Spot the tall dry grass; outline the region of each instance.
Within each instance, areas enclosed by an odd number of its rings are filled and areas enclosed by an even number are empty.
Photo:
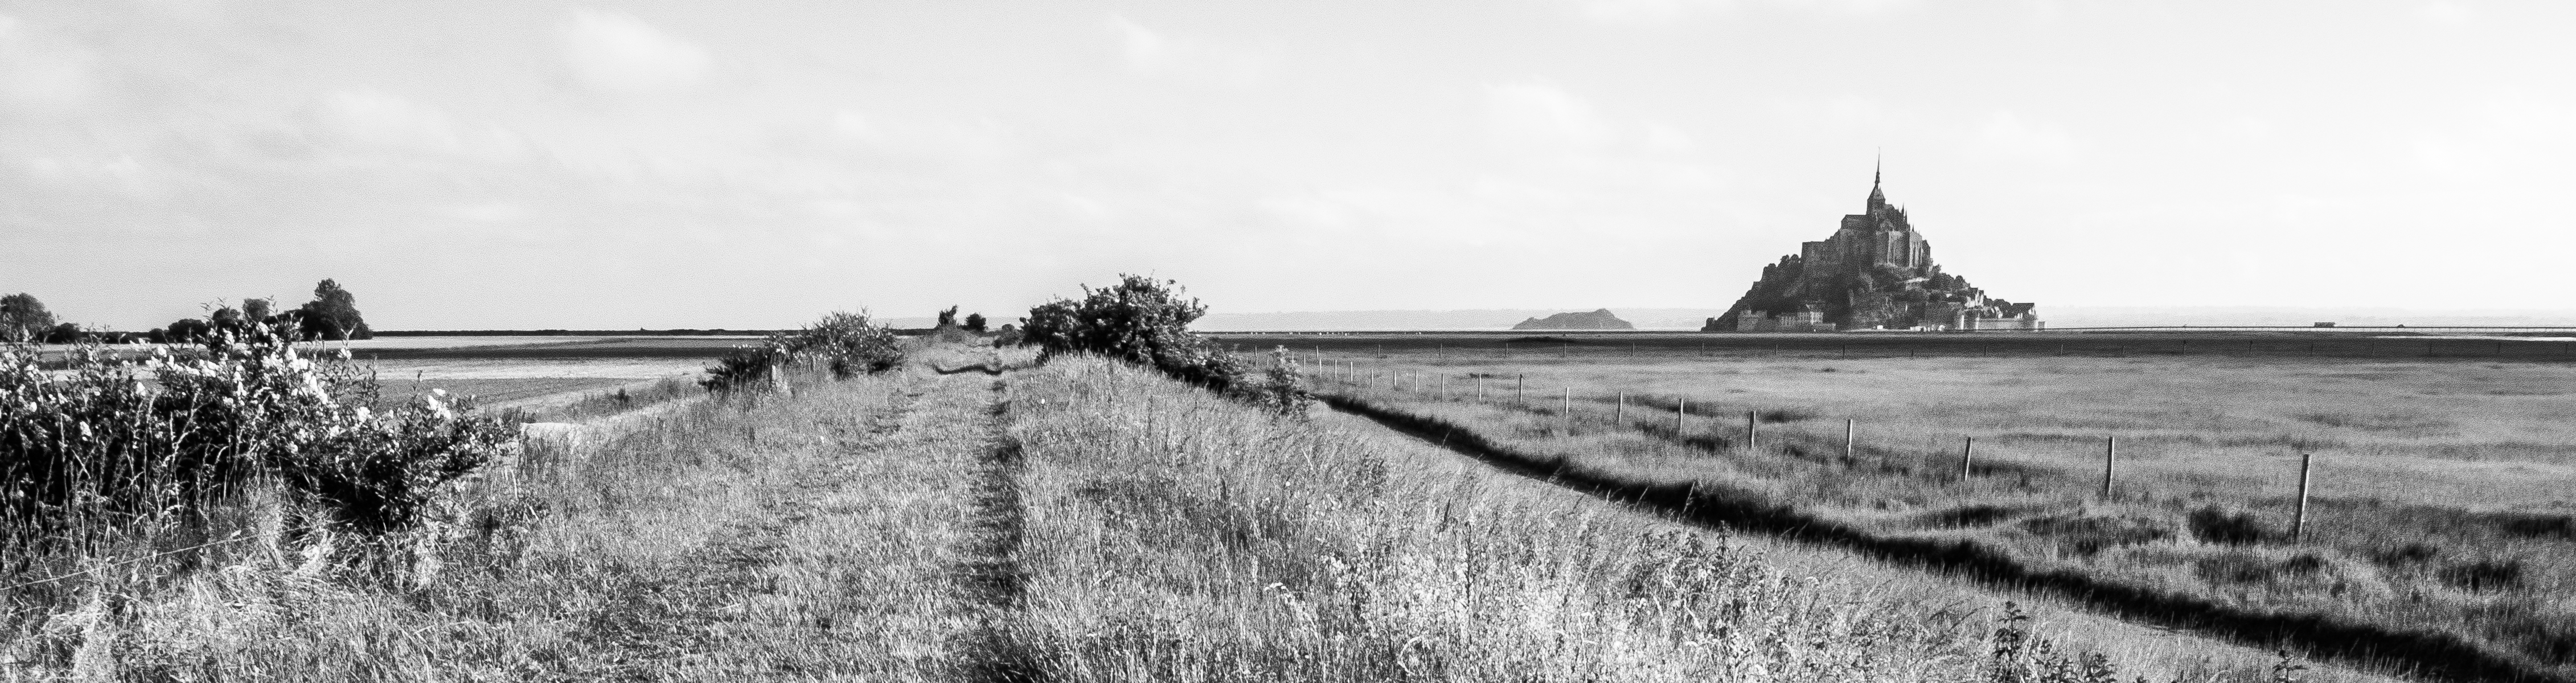
[[[1390,357],[1333,389],[1344,396],[1468,430],[1503,447],[1611,480],[1722,491],[1753,509],[1783,509],[1776,527],[1800,534],[1832,527],[1836,537],[1897,554],[1940,552],[2017,578],[2063,571],[2073,589],[2221,632],[2306,635],[2307,646],[2395,666],[2543,678],[2576,676],[2576,606],[2565,589],[2576,576],[2576,550],[2564,531],[2564,493],[2554,508],[2518,491],[2510,469],[2493,473],[2503,506],[2478,499],[2450,505],[2349,493],[2377,490],[2356,477],[2405,481],[2418,465],[2354,462],[2428,436],[2409,432],[2393,443],[2370,444],[2371,432],[2427,423],[2465,424],[2484,405],[2537,388],[2525,383],[2490,384],[2445,407],[2429,389],[2458,390],[2460,368],[2374,363],[2362,369],[2303,363],[2291,368],[2191,367],[2177,360],[2161,374],[2134,372],[2134,360],[2030,358],[2031,371],[2015,375],[1984,360],[1952,377],[1922,366],[1956,360],[1653,361],[1588,368],[1565,364],[1513,368]],[[2297,460],[2261,454],[2265,449],[2327,449],[2331,484],[2311,501],[2304,543],[2289,542]],[[2297,401],[2308,378],[2372,371],[2382,395]],[[2104,432],[2122,434],[2122,473],[2110,499],[2095,497]],[[2267,480],[2236,475],[2250,464],[2226,449],[2249,450],[2283,472]],[[2424,407],[2410,419],[2352,417],[2355,405]],[[1864,425],[1853,458],[1843,458],[1844,415]],[[1959,477],[1964,436],[1976,436],[1978,463],[1966,479]],[[1752,448],[1745,443],[1747,409],[1768,412]],[[2176,413],[2208,412],[2201,431],[2177,427]],[[1536,379],[1524,406],[1510,388],[1524,373]],[[2542,427],[2494,425],[2473,431],[2506,436]],[[1486,399],[1476,400],[1469,374],[1488,375]],[[1687,398],[1695,416],[1675,427],[1675,407]],[[2358,645],[2371,632],[2406,647]],[[2339,415],[2337,431],[2319,433],[2319,415]],[[1948,402],[1906,403],[1925,393],[1960,397]],[[2193,386],[2212,391],[2199,404],[2185,403]],[[1959,392],[1957,385],[1990,378],[1978,391]],[[2480,476],[2470,469],[2429,479]],[[2508,440],[2499,457],[2521,457]],[[1628,391],[1624,415],[1612,402]],[[2519,404],[2496,418],[2530,412]],[[1563,390],[1576,398],[1568,416]]]
[[[1024,612],[1001,629],[1007,656],[1051,680],[1585,680],[2085,680],[2084,655],[2061,652],[2044,658],[2023,647],[1998,661],[1996,631],[1988,618],[1873,587],[1784,574],[1717,533],[1679,525],[1617,505],[1481,467],[1370,426],[1328,414],[1312,424],[1279,419],[1134,367],[1070,356],[1012,380],[1010,428],[1025,457],[1017,494],[1027,511],[1015,558],[1024,573]]]
[[[589,422],[583,439],[560,440],[484,470],[442,495],[425,528],[398,536],[400,551],[361,566],[342,561],[358,550],[328,537],[289,543],[276,531],[294,512],[268,488],[255,486],[221,505],[215,533],[243,530],[246,540],[143,563],[111,565],[112,554],[87,560],[103,569],[51,584],[43,595],[13,589],[0,658],[0,678],[107,680],[738,680],[747,676],[843,674],[911,681],[938,678],[958,668],[946,648],[967,624],[950,585],[964,496],[990,431],[989,387],[941,393],[938,376],[917,370],[836,382],[815,371],[792,377],[786,393],[747,394]]]

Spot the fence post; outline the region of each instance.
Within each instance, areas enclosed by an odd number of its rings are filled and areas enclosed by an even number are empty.
[[[1747,430],[1745,448],[1749,450],[1757,448],[1758,430],[1758,410],[1747,410]]]
[[[2308,508],[2312,459],[2312,453],[2302,453],[2301,469],[2299,481],[2299,490],[2293,528],[2293,544],[2302,544],[2304,536],[2304,524]]]
[[[1573,414],[1571,408],[1571,391],[1570,385],[1562,389],[1561,418],[1564,434],[1572,436]]]
[[[1525,388],[1526,374],[1521,374],[1516,377],[1515,391],[1515,397],[1516,403],[1522,407],[1526,407]]]
[[[1843,450],[1843,460],[1846,467],[1851,465],[1854,455],[1854,446],[1856,429],[1855,420],[1846,418],[1846,438]]]
[[[1677,440],[1686,438],[1687,397],[1677,397],[1677,405],[1676,420],[1674,429]]]
[[[1616,403],[1614,409],[1614,425],[1622,424],[1624,420],[1624,391],[1619,391],[1617,395]]]
[[[1484,375],[1480,373],[1475,374],[1476,398],[1481,403],[1485,398],[1485,392]]]
[[[1960,480],[1965,483],[1972,475],[1973,449],[1974,440],[1972,436],[1966,437],[1963,447]]]
[[[2111,498],[2113,489],[2116,457],[2116,435],[2106,437],[2106,445],[2102,481],[2099,496],[2106,501]]]

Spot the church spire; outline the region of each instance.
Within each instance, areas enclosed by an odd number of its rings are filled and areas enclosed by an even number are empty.
[[[1880,186],[1883,176],[1883,153],[1874,168],[1873,177],[1873,187],[1868,199],[1868,209],[1874,213],[1886,207],[1886,201]]]

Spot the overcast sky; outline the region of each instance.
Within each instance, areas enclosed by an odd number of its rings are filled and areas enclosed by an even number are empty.
[[[2003,298],[2052,305],[2224,305],[2568,308],[2564,261],[2576,251],[2576,162],[2576,3],[1770,0],[1499,0],[1480,2],[1029,2],[379,3],[200,0],[0,1],[0,292],[33,292],[65,319],[139,330],[197,313],[202,301],[272,295],[297,304],[323,276],[343,282],[377,329],[778,327],[838,308],[914,317],[953,303],[1009,321],[1031,304],[1131,270],[1175,278],[1222,311],[1461,308],[1725,307],[1770,263],[1863,207],[1874,155],[1885,150],[1888,197],[1910,209],[1945,267]]]

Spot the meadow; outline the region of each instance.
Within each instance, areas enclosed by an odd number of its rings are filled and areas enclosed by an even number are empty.
[[[1322,361],[1325,392],[1403,424],[1471,435],[1497,452],[1602,482],[1676,486],[1744,506],[1737,523],[1957,570],[1974,565],[1991,582],[2031,584],[2136,618],[2253,641],[2279,642],[2380,668],[2449,671],[2452,675],[2566,677],[2576,673],[2575,537],[2576,405],[2566,400],[2576,368],[2508,351],[2506,359],[2311,356],[2300,352],[2124,355],[2059,354],[2038,337],[2016,353],[1848,353],[1832,346],[1776,349],[1740,346],[1759,335],[1722,335],[1735,349],[1595,346],[1586,353],[1511,352],[1419,339],[1391,351],[1349,342],[1308,351]],[[2302,454],[2315,458],[2304,528],[2294,537]],[[2103,496],[2103,466],[2116,438],[2115,479]]]
[[[258,485],[218,505],[208,528],[111,554],[66,559],[9,576],[0,668],[14,678],[109,680],[1463,680],[2041,681],[2273,679],[2274,658],[2040,605],[2007,612],[2012,596],[1863,570],[1826,570],[1849,562],[1736,536],[1495,470],[1363,420],[1325,411],[1296,420],[1123,363],[914,341],[911,361],[885,372],[838,379],[818,368],[791,368],[777,389],[673,397],[635,408],[584,398],[572,433],[535,441],[444,489],[421,527],[380,538],[292,533],[296,504]],[[2372,680],[2339,672],[2305,672],[2306,680]]]

